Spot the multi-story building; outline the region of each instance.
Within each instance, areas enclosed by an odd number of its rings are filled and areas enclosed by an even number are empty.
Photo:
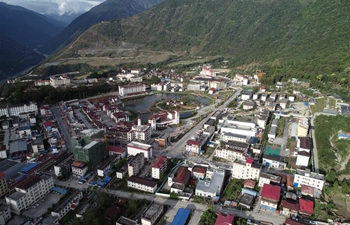
[[[145,158],[148,160],[153,157],[153,149],[151,145],[146,144],[134,141],[133,141],[128,144],[127,145],[127,153],[130,157],[130,155],[134,155],[134,156],[139,153],[143,153]]]
[[[176,111],[171,110],[167,111],[163,111],[155,113],[148,119],[148,123],[152,125],[151,126],[152,130],[156,130],[157,128],[161,128],[166,127],[170,125],[175,125],[180,123],[180,115],[179,111]]]
[[[187,185],[191,175],[191,173],[188,169],[188,167],[183,166],[179,166],[177,170],[173,171],[173,173],[169,175],[168,180],[168,186],[172,188],[170,189],[174,192],[178,193],[184,190],[186,186]]]
[[[74,210],[79,205],[79,201],[83,198],[83,192],[79,190],[74,190],[73,192],[66,197],[52,210],[51,214],[53,217],[57,217],[60,221],[70,210]]]
[[[132,176],[127,179],[127,186],[133,188],[147,192],[154,193],[156,193],[155,192],[157,188],[157,181],[151,180],[145,178],[134,176]]]
[[[325,183],[325,179],[323,174],[315,173],[316,172],[311,172],[310,169],[302,170],[297,168],[296,173],[294,176],[294,182],[293,182],[295,187],[301,187],[301,185],[304,185],[316,188],[322,191]]]
[[[156,222],[160,216],[164,211],[164,205],[159,203],[153,202],[146,208],[141,217],[141,224],[144,225],[151,225],[156,224]]]
[[[80,177],[85,175],[88,170],[88,167],[86,163],[79,161],[74,161],[71,165],[73,176]]]
[[[247,152],[249,148],[249,144],[244,143],[240,142],[233,141],[229,141],[223,148],[216,148],[215,153],[215,157],[222,158],[227,160],[234,161],[235,159],[239,159],[244,160],[246,159]]]
[[[207,168],[202,166],[194,166],[192,169],[192,175],[197,178],[201,179],[205,179],[206,175]]]
[[[11,213],[10,206],[2,203],[0,203],[0,223],[1,225],[5,225],[7,221],[11,218]]]
[[[232,177],[238,179],[254,179],[258,180],[261,168],[261,164],[258,163],[253,160],[255,159],[249,158],[245,159],[247,160],[236,159],[233,163],[232,173]]]
[[[1,170],[0,172],[0,197],[1,197],[8,193],[8,188],[7,181],[5,175]]]
[[[264,184],[264,185],[261,192],[261,202],[260,209],[267,211],[269,211],[276,212],[276,211],[278,207],[278,203],[280,199],[281,187],[268,184]]]
[[[297,147],[298,151],[303,151],[310,152],[311,144],[310,146],[310,141],[309,137],[298,137],[297,143]]]
[[[210,197],[220,196],[223,186],[224,179],[225,175],[225,171],[223,170],[219,170],[221,171],[215,171],[212,176],[212,177],[209,181],[207,180],[199,180],[196,187],[195,191],[195,195],[199,196]]]
[[[263,165],[270,167],[282,169],[285,169],[286,167],[286,162],[285,164],[284,159],[281,155],[280,157],[280,148],[273,146],[266,146],[264,154],[262,161]]]
[[[71,140],[71,147],[75,161],[79,161],[83,162],[88,163],[88,164],[90,168],[94,168],[99,165],[102,161],[104,157],[108,155],[108,150],[106,140],[104,140],[103,135],[99,132],[98,132],[91,135],[87,135],[80,137],[73,137]],[[96,136],[101,134],[101,137]]]
[[[167,169],[167,157],[165,156],[158,156],[154,162],[153,161],[152,168],[152,178],[156,179],[160,179],[161,173],[166,171]]]
[[[135,141],[143,143],[147,143],[151,138],[152,133],[151,126],[147,125],[143,125],[141,124],[141,120],[142,119],[138,118],[138,124],[131,127],[131,129],[128,133],[127,135],[128,137],[128,142]]]
[[[309,124],[308,118],[300,118],[298,121],[298,127],[297,131],[298,137],[304,137],[308,136]]]
[[[258,186],[262,188],[265,183],[268,184],[280,184],[281,182],[281,178],[282,177],[271,174],[263,172],[261,172],[259,177],[259,181]]]
[[[257,135],[258,131],[257,126],[255,123],[239,121],[227,119],[222,121],[223,123],[220,129],[221,133],[227,133],[249,137],[254,137]],[[222,120],[219,120],[219,124],[220,122]]]
[[[310,157],[310,153],[306,151],[298,151],[297,155],[296,164],[298,166],[307,167],[309,164]]]
[[[19,215],[23,209],[28,209],[32,204],[36,202],[42,198],[50,192],[54,186],[53,177],[45,175],[35,176],[30,177],[15,187],[16,192],[13,193],[5,197],[6,203],[10,205],[12,212]]]
[[[65,74],[57,76],[51,76],[50,79],[50,85],[55,88],[56,88],[60,86],[65,86],[70,85],[71,81],[69,77]]]
[[[128,163],[128,173],[129,177],[134,176],[132,175],[136,176],[142,169],[145,163],[145,158],[143,153],[139,153],[134,156],[130,156],[132,157],[130,161]]]
[[[193,140],[188,140],[186,143],[186,152],[194,154],[199,154],[201,150],[201,142]]]
[[[34,102],[30,102],[29,104],[17,105],[6,105],[0,106],[0,116],[6,115],[7,117],[14,116],[18,116],[23,113],[35,112],[33,113],[37,114],[38,112],[38,108],[36,103]]]
[[[221,138],[224,142],[233,141],[244,143],[246,143],[248,138],[248,137],[243,135],[235,134],[228,132],[222,132],[221,134]]]
[[[131,84],[120,86],[119,87],[119,95],[123,97],[126,96],[136,94],[145,93],[146,91],[146,85],[145,85],[141,83],[129,83]]]
[[[286,200],[282,200],[281,205],[281,214],[282,214],[288,217],[293,216],[297,216],[299,211],[299,204],[295,202],[293,202]]]

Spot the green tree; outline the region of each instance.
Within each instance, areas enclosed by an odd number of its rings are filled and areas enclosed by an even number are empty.
[[[334,170],[330,170],[327,174],[326,177],[326,181],[333,183],[335,182],[333,181],[335,181],[337,176],[335,171]]]

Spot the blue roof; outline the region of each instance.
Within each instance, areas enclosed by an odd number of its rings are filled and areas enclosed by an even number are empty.
[[[21,175],[20,175],[13,179],[16,181],[18,181],[26,177],[28,175],[23,174]]]
[[[179,209],[175,216],[173,221],[172,221],[171,225],[185,225],[187,221],[188,217],[190,213],[190,210],[188,209],[183,208],[179,208]]]
[[[350,139],[350,134],[338,133],[338,138]]]
[[[52,190],[64,195],[65,193],[66,195],[67,191],[66,189],[55,186],[55,188],[54,186]]]
[[[103,180],[103,182],[109,183],[112,179],[111,177],[105,177]]]
[[[41,163],[31,163],[26,166],[20,171],[18,172],[25,173],[26,173],[40,164]]]

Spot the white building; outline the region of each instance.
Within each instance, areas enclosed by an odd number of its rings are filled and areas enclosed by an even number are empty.
[[[271,174],[263,172],[261,172],[259,177],[259,181],[258,185],[259,187],[263,187],[264,183],[269,184],[273,183],[280,184],[281,180],[281,178],[282,177]]]
[[[72,170],[73,176],[80,177],[85,175],[88,170],[88,167],[86,163],[79,161],[74,161],[71,166]]]
[[[2,203],[0,203],[0,223],[1,225],[5,225],[7,221],[11,218],[11,213],[10,206]]]
[[[152,168],[152,178],[157,179],[159,180],[162,172],[165,172],[167,169],[167,157],[165,156],[158,156],[154,162],[153,161]]]
[[[151,139],[152,131],[151,126],[147,125],[143,125],[141,124],[141,120],[142,119],[138,118],[138,124],[131,127],[131,129],[127,134],[128,140],[129,142],[133,141],[137,141],[142,143],[146,143]]]
[[[127,186],[133,188],[147,192],[151,193],[155,193],[155,192],[157,188],[157,181],[151,180],[145,178],[134,176],[132,176],[127,179]]]
[[[304,185],[316,188],[320,190],[323,190],[324,185],[325,181],[324,175],[322,174],[312,172],[308,169],[305,170],[297,169],[296,173],[294,176],[294,182],[293,182],[295,187],[301,187],[301,185]]]
[[[129,177],[136,175],[141,172],[141,171],[144,166],[145,162],[145,158],[143,154],[144,153],[139,153],[130,159],[128,163],[128,173]]]
[[[224,142],[233,141],[244,143],[246,143],[248,137],[243,135],[235,134],[228,132],[222,132],[221,134],[221,138]]]
[[[163,111],[155,113],[148,119],[148,123],[151,124],[151,128],[152,130],[156,130],[159,127],[166,127],[170,125],[176,125],[180,123],[180,115],[179,111],[176,111],[170,110],[168,111]]]
[[[254,179],[258,180],[259,178],[260,171],[261,167],[261,164],[258,163],[253,160],[255,159],[249,158],[245,160],[236,159],[233,163],[232,173],[232,177],[238,179]]]
[[[65,86],[70,85],[71,81],[67,75],[66,74],[62,74],[64,75],[52,76],[50,78],[50,85],[55,88],[56,88],[60,86]]]
[[[74,190],[71,194],[64,198],[64,200],[60,201],[60,203],[52,210],[51,214],[53,217],[57,217],[60,221],[70,210],[74,210],[79,205],[79,201],[83,198],[83,192],[79,190]]]
[[[197,84],[189,83],[187,86],[187,90],[198,91],[200,91],[201,87],[201,84]]]
[[[300,166],[307,167],[309,163],[310,157],[310,153],[306,151],[298,151],[297,155],[296,164],[298,166]]]
[[[46,86],[50,85],[50,80],[36,80],[35,82],[34,80],[34,85],[37,86]]]
[[[240,135],[250,137],[254,137],[257,135],[258,131],[257,127],[255,123],[247,122],[232,120],[226,119],[228,120],[224,120],[223,123],[222,127],[220,129],[221,133],[228,133]],[[222,120],[219,120],[219,124],[221,121]]]
[[[35,112],[33,113],[37,114],[38,112],[38,108],[36,103],[34,102],[30,102],[29,104],[17,105],[11,105],[13,106],[8,105],[4,107],[0,107],[0,116],[6,115],[7,117],[14,116],[18,116],[23,113]]]
[[[164,211],[164,205],[159,203],[153,202],[146,208],[141,217],[141,224],[144,225],[151,225],[156,224],[156,222],[160,216]]]
[[[215,77],[217,75],[214,69],[211,69],[211,67],[204,64],[202,67],[202,70],[200,71],[200,75],[205,76],[210,76]]]
[[[143,153],[146,159],[149,160],[153,155],[153,149],[151,145],[141,143],[139,142],[133,141],[128,144],[127,145],[127,154],[130,155],[134,155],[134,156],[139,153]]]
[[[252,98],[252,92],[250,91],[243,91],[241,95],[241,99],[244,101],[244,100],[248,100]]]
[[[53,177],[45,175],[40,176],[36,176],[30,177],[16,187],[15,188],[16,192],[13,193],[5,197],[7,205],[10,205],[12,212],[19,215],[22,210],[27,209],[34,203],[42,198],[49,193],[50,193],[54,185]]]
[[[311,146],[310,145],[310,139],[307,137],[298,137],[297,143],[297,147],[298,151],[305,151],[309,153],[310,153]]]
[[[201,150],[201,142],[193,140],[188,140],[186,143],[186,152],[193,154],[199,154]]]
[[[238,142],[233,141],[229,141],[224,148],[216,148],[215,153],[215,157],[222,158],[228,160],[233,161],[236,159],[246,160],[246,155],[249,148],[249,144]]]
[[[224,80],[216,79],[209,81],[209,88],[215,88],[216,90],[221,89],[225,89],[227,86]]]
[[[223,170],[219,170],[221,171],[214,171],[214,172],[210,180],[199,180],[196,187],[195,191],[195,195],[200,196],[207,197],[211,197],[220,196],[223,186],[224,179],[225,175],[225,171]]]
[[[119,86],[119,95],[122,96],[126,96],[136,94],[142,93],[146,92],[146,86],[144,84],[140,83],[130,83],[130,84],[122,86]]]

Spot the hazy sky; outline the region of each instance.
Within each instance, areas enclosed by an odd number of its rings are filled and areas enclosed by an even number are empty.
[[[5,2],[8,4],[14,5],[18,5],[34,11],[43,14],[59,14],[61,15],[67,12],[79,13],[88,11],[88,10],[106,0],[0,0],[0,1]]]

